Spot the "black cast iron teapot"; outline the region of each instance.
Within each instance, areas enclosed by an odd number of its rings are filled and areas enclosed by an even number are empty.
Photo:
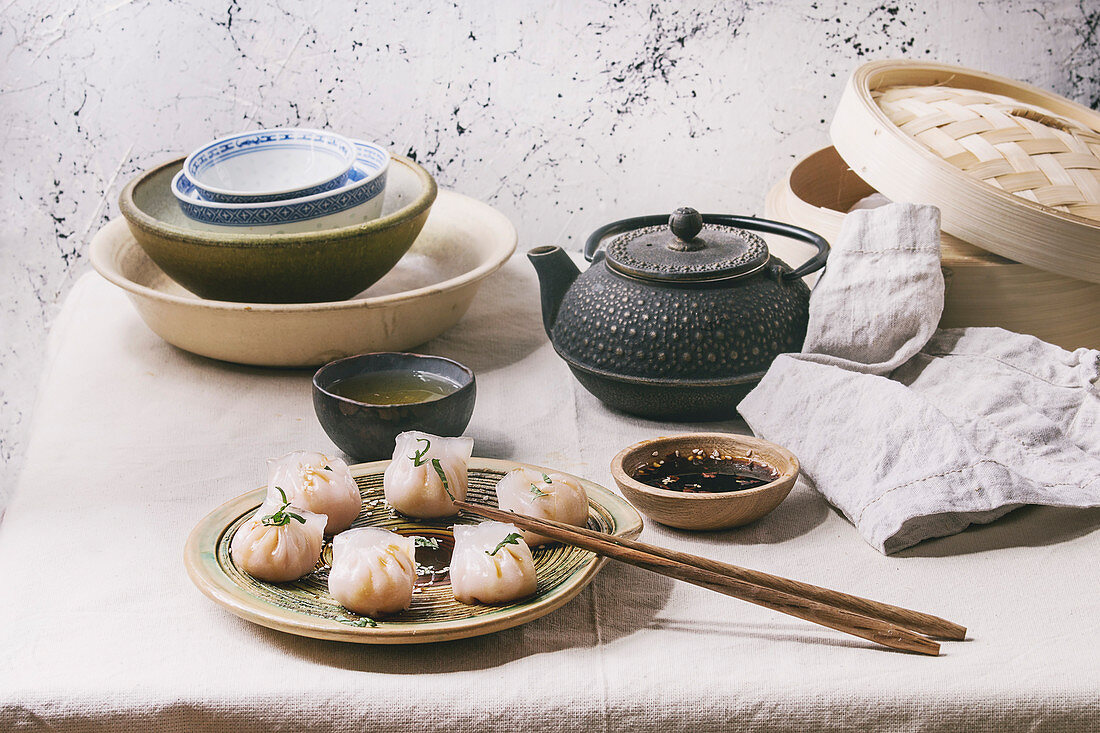
[[[646,417],[679,420],[731,419],[737,404],[760,379],[777,354],[801,350],[808,322],[809,289],[800,278],[824,267],[830,247],[822,237],[798,227],[758,218],[708,214],[682,207],[669,216],[645,216],[622,220],[601,227],[586,241],[585,256],[593,264],[582,274],[561,247],[538,247],[527,253],[540,278],[544,327],[554,347],[583,386],[611,408]],[[817,255],[795,270],[770,254],[763,238],[753,232],[773,233],[816,245]],[[601,242],[614,236],[611,242],[598,252]]]

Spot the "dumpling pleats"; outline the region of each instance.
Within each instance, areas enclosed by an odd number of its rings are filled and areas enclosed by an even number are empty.
[[[588,518],[588,500],[586,492],[578,480],[558,473],[543,473],[525,468],[516,468],[505,475],[495,486],[499,509],[541,519],[547,519],[581,527],[586,525]],[[554,542],[551,538],[529,531],[520,531],[524,539],[531,547]]]
[[[329,576],[329,592],[336,600],[351,611],[368,616],[396,613],[410,606],[416,581],[415,540],[383,529],[364,527],[343,532],[334,538],[332,560]]]
[[[467,468],[472,451],[473,440],[469,438],[450,438],[412,431],[397,435],[393,459],[384,474],[383,486],[387,502],[401,513],[414,518],[434,518],[451,516],[457,513],[452,501],[465,499],[468,485]]]
[[[294,505],[328,517],[325,533],[332,534],[343,531],[351,525],[362,509],[362,497],[348,466],[342,459],[311,451],[295,451],[276,459],[269,460],[268,501],[278,500],[277,489],[282,489],[289,501]]]
[[[498,522],[484,522],[477,525],[455,525],[454,530],[455,544],[450,567],[451,586],[456,600],[465,604],[485,603],[489,604],[510,602],[533,594],[538,587],[532,551],[521,538],[515,526]]]
[[[292,505],[288,509],[303,518],[304,522],[292,519],[281,525],[264,524],[264,518],[272,516],[279,508],[278,503],[265,502],[250,519],[238,528],[231,541],[230,554],[235,564],[249,575],[268,582],[287,582],[299,579],[313,571],[320,557],[327,518],[322,514],[317,514]]]

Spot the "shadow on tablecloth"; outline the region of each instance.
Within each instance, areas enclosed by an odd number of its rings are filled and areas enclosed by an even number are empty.
[[[448,642],[414,645],[360,645],[298,637],[259,627],[251,627],[255,632],[267,637],[268,642],[285,652],[316,664],[344,669],[395,674],[445,674],[497,667],[526,657],[572,649],[596,647],[653,626],[655,617],[667,604],[673,584],[671,579],[629,566],[609,562],[589,587],[565,606],[527,624],[485,636]]]
[[[656,618],[651,628],[671,633],[706,634],[723,637],[749,637],[776,642],[785,642],[801,644],[824,644],[829,646],[872,650],[885,653],[907,655],[911,653],[889,648],[826,628],[796,620],[786,623],[782,621],[764,624],[721,620],[692,620]],[[950,651],[946,646],[941,649],[941,656],[946,656]]]
[[[657,629],[696,634],[745,635],[769,639],[854,647],[875,645],[794,624],[786,626],[727,623],[698,625],[690,621],[661,619],[660,615],[668,603],[675,581],[634,567],[610,562],[590,586],[566,606],[528,624],[482,637],[425,645],[387,646],[364,646],[296,637],[265,629],[255,630],[285,652],[322,665],[346,669],[397,674],[450,673],[497,667],[533,655],[607,644],[640,631]],[[717,532],[692,533],[660,528],[683,538],[720,545],[782,542],[805,534],[825,520],[829,511],[822,497],[801,482],[783,504],[768,516],[747,527]]]
[[[515,255],[502,270],[486,280],[462,320],[454,328],[421,346],[422,351],[455,359],[465,364],[477,374],[500,369],[520,361],[548,342],[542,323],[540,291],[533,269],[523,256]]]
[[[971,526],[961,533],[947,537],[928,540],[911,548],[896,553],[896,557],[945,557],[1018,547],[1038,547],[1058,544],[1082,537],[1100,529],[1100,509],[1084,509],[1069,507],[1035,506],[1024,506],[989,524]]]

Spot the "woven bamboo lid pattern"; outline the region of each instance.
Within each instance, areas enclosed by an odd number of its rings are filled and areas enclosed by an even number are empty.
[[[899,86],[872,92],[872,96],[891,121],[946,161],[974,177],[1027,200],[1086,218],[1100,220],[1100,135],[1069,119],[1037,106],[1025,104],[1006,96],[948,87]]]
[[[1100,114],[1054,94],[1016,81],[960,67],[914,61],[891,60],[867,63],[853,72],[840,101],[830,131],[836,150],[860,177],[892,200],[930,203],[940,208],[942,231],[1022,264],[1073,278],[1100,284]]]

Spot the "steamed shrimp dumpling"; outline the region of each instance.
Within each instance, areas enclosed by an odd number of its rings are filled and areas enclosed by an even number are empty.
[[[450,566],[450,578],[455,600],[470,605],[480,602],[489,604],[513,601],[533,594],[537,587],[536,571],[532,552],[514,525],[498,522],[484,522],[477,525],[454,525],[455,543]]]
[[[277,490],[282,488],[292,505],[329,517],[324,533],[332,534],[345,530],[351,525],[362,509],[362,497],[348,466],[342,459],[311,451],[295,451],[276,459],[269,460],[268,500],[277,501]]]
[[[252,517],[239,527],[231,540],[230,551],[234,563],[251,576],[270,582],[287,582],[299,579],[313,571],[321,555],[326,516],[277,501],[266,501]]]
[[[457,513],[452,501],[465,499],[468,485],[467,464],[472,453],[473,439],[464,437],[452,438],[411,431],[397,435],[393,459],[384,472],[383,488],[387,502],[401,513],[414,518],[431,518],[451,516]]]
[[[499,509],[542,519],[546,519],[581,527],[586,525],[588,518],[588,499],[585,490],[577,479],[557,473],[545,473],[525,468],[516,468],[505,475],[495,486]],[[554,542],[551,538],[529,531],[523,531],[523,537],[529,545],[536,546]]]
[[[351,611],[368,616],[394,613],[410,607],[416,581],[415,540],[380,528],[364,527],[341,532],[333,539],[332,560],[329,575],[329,592],[336,600]]]

